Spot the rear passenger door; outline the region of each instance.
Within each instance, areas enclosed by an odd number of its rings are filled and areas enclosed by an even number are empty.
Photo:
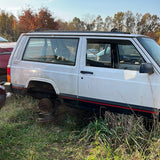
[[[17,79],[19,80],[18,84],[25,84],[27,87],[26,82],[35,81],[40,81],[50,83],[54,88],[57,94],[59,94],[63,96],[72,95],[77,98],[77,90],[78,72],[78,68],[76,64],[79,41],[80,41],[79,37],[66,37],[62,36],[54,37],[47,37],[44,36],[40,37],[33,37],[29,39],[23,55],[22,60],[18,65],[18,67],[15,66],[14,71],[18,71],[22,77],[21,79]],[[16,80],[13,79],[13,84],[17,83]]]
[[[140,110],[144,110],[148,107],[154,107],[152,96],[151,87],[149,80],[149,74],[139,73],[140,64],[146,61],[142,56],[141,50],[136,45],[132,39],[128,38],[109,38],[105,39],[99,38],[84,38],[84,45],[81,64],[80,70],[79,83],[79,103],[83,105],[84,103],[91,107],[96,105],[108,107],[108,109],[113,110],[119,110],[125,109],[129,110],[131,108],[135,111]],[[98,51],[95,53],[90,53],[91,49],[95,49]]]

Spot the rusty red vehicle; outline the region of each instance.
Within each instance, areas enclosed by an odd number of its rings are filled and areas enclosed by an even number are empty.
[[[6,92],[4,87],[0,85],[0,110],[5,103],[6,99]]]
[[[1,42],[0,45],[0,81],[1,83],[6,81],[7,77],[7,67],[10,56],[12,51],[16,44],[16,42]]]

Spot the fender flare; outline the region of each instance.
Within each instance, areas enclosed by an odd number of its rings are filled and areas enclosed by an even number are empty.
[[[32,77],[29,79],[28,79],[25,85],[25,88],[27,88],[31,80],[32,81],[36,81],[43,82],[51,84],[55,91],[58,96],[60,93],[60,92],[55,82],[49,79],[42,78]]]

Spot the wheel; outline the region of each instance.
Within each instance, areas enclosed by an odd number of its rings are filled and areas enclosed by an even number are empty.
[[[42,98],[39,102],[38,107],[39,105],[39,110],[42,112],[48,113],[52,113],[54,110],[54,105],[50,99],[48,98]]]
[[[143,118],[143,122],[144,126],[146,129],[146,130],[150,131],[155,129],[158,124],[159,119],[157,115],[156,117],[151,118],[145,117]]]

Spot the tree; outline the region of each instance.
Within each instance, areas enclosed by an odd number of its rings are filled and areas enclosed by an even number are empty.
[[[51,12],[46,8],[41,8],[38,14],[38,16],[36,13],[35,18],[36,27],[39,28],[45,28],[54,29],[58,29],[58,24],[52,16]]]
[[[13,14],[9,14],[4,11],[1,11],[0,16],[0,36],[1,36],[8,40],[9,41],[16,41],[18,36],[17,23],[17,21]]]
[[[93,31],[95,26],[94,21],[95,16],[94,15],[86,14],[83,18],[84,26],[86,31]]]
[[[103,20],[101,16],[99,14],[97,17],[93,22],[95,27],[94,30],[99,31],[104,31],[103,22]]]
[[[111,30],[114,26],[112,17],[108,16],[105,18],[104,27],[104,31],[111,31]]]
[[[57,21],[58,27],[57,25],[58,30],[68,30],[68,23],[66,22],[61,21],[63,20],[58,19]]]
[[[54,29],[58,29],[58,24],[52,16],[51,12],[46,8],[41,8],[38,14],[34,13],[30,8],[28,9],[23,11],[22,15],[19,16],[19,26],[20,32],[27,32],[35,30],[37,28],[45,28]]]
[[[135,26],[136,24],[136,34],[140,34],[141,30],[141,22],[142,14],[136,13],[135,24],[136,22]]]
[[[125,23],[126,31],[129,32],[133,33],[134,32],[135,24],[135,18],[132,12],[131,11],[127,11],[124,15],[125,19]]]
[[[20,32],[28,32],[34,30],[36,27],[35,20],[35,16],[32,10],[30,8],[28,9],[23,11],[22,13],[23,14],[19,16],[19,28]]]
[[[114,21],[113,19],[114,25],[114,27],[118,29],[119,31],[123,31],[124,23],[124,13],[122,12],[118,12],[118,13],[114,15]]]
[[[149,28],[151,21],[151,17],[150,13],[147,13],[144,15],[143,16],[140,23],[141,25],[141,34],[146,35],[149,29]]]
[[[72,24],[74,28],[74,30],[81,31],[85,30],[84,26],[84,22],[79,19],[80,18],[74,17],[72,23]]]
[[[152,37],[154,37],[156,31],[160,26],[160,20],[158,16],[156,15],[152,15],[149,13],[147,13],[143,15],[141,19],[138,23],[137,25],[137,29],[140,34],[147,35],[147,34],[151,36]]]

